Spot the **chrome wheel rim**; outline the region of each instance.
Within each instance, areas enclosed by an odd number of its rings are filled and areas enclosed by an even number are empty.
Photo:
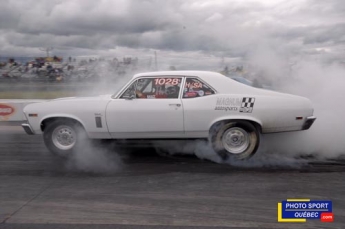
[[[250,141],[249,135],[248,132],[241,128],[237,127],[233,127],[226,130],[222,137],[222,142],[224,147],[227,152],[234,154],[238,154],[242,153],[248,148]]]
[[[71,149],[75,145],[77,137],[77,135],[74,129],[68,126],[63,125],[61,126],[56,127],[52,134],[52,140],[55,146],[61,150],[67,150]]]

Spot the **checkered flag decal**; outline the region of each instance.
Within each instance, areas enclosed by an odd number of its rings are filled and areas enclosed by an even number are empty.
[[[255,98],[251,97],[244,97],[242,100],[241,109],[240,107],[240,112],[246,113],[250,113],[252,112],[255,101]]]

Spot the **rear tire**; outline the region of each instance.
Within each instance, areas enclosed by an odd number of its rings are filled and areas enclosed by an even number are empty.
[[[44,131],[43,136],[45,145],[49,150],[51,152],[55,155],[60,157],[67,158],[73,155],[73,154],[81,143],[83,139],[87,138],[85,131],[82,126],[78,123],[71,120],[66,120],[60,119],[62,120],[57,120],[52,122],[48,124]]]
[[[248,159],[253,156],[256,152],[259,146],[260,140],[260,135],[256,127],[252,124],[246,121],[231,121],[233,122],[220,123],[211,128],[210,133],[211,142],[214,150],[223,160],[228,160],[226,159],[233,158],[239,160],[243,160]]]

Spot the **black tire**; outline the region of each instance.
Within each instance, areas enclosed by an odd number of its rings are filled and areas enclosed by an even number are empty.
[[[216,124],[211,128],[210,133],[210,139],[213,148],[216,153],[224,160],[231,158],[239,160],[243,160],[248,159],[253,156],[256,152],[259,146],[260,142],[260,136],[259,132],[255,126],[249,122],[245,121],[233,121],[229,122],[221,122]],[[233,146],[227,146],[222,142],[226,141],[224,134],[228,134],[226,135],[229,136],[227,141],[229,141],[236,144],[239,138],[240,140],[239,145],[242,141],[245,142],[242,146],[237,148]],[[233,147],[233,150],[230,148]]]
[[[43,136],[44,142],[49,151],[55,155],[63,158],[67,158],[73,155],[77,149],[81,144],[83,140],[87,139],[86,133],[83,127],[77,122],[70,120],[62,119],[58,119],[48,124],[43,132]],[[63,144],[62,144],[52,135],[60,134],[60,140],[66,136],[69,129],[73,134],[73,138],[74,144],[70,144],[70,145],[63,148]],[[64,139],[61,141],[70,141],[65,139]],[[58,133],[60,129],[62,132]],[[67,145],[70,142],[66,142]]]

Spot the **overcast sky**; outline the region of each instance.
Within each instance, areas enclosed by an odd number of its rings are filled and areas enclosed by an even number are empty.
[[[192,0],[0,0],[0,56],[31,56],[42,55],[41,47],[54,47],[53,54],[66,56],[89,55],[121,56],[126,54],[131,55],[145,56],[152,55],[154,50],[163,58],[174,60],[179,59],[181,64],[184,60],[192,61],[212,59],[218,61],[223,57],[228,61],[234,61],[248,57],[256,50],[268,49],[286,56],[298,56],[325,57],[335,59],[342,59],[345,48],[345,0],[339,0]]]

